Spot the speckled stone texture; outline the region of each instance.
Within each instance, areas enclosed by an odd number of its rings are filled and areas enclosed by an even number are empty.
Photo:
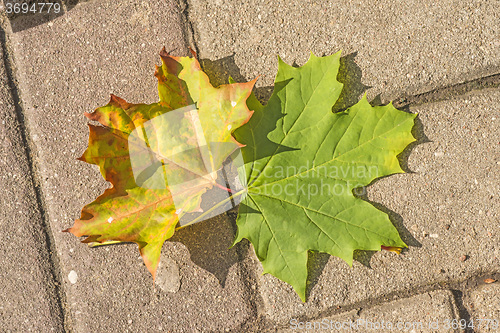
[[[476,327],[474,332],[498,332],[500,329],[500,283],[489,284],[483,285],[470,293],[470,306],[472,314],[472,317],[475,321]]]
[[[414,94],[498,72],[500,68],[500,44],[498,22],[500,18],[497,1],[485,1],[477,0],[464,2],[450,1],[415,0],[405,1],[386,0],[374,2],[361,0],[342,2],[327,0],[283,0],[277,1],[200,0],[189,2],[189,18],[195,23],[196,41],[202,58],[207,58],[213,61],[226,58],[231,75],[236,79],[252,79],[261,74],[257,86],[272,86],[277,67],[276,54],[289,64],[305,64],[311,50],[318,56],[332,54],[342,49],[344,55],[350,55],[362,72],[362,83],[373,88],[368,91],[369,99],[381,93],[382,101],[395,99],[406,94]]]
[[[22,127],[16,114],[16,106],[5,66],[7,60],[4,53],[4,32],[0,31],[0,94],[0,224],[0,267],[0,327],[2,332],[60,332],[63,328],[63,314],[60,307],[55,285],[47,240],[45,236],[42,215],[38,205],[26,150]]]

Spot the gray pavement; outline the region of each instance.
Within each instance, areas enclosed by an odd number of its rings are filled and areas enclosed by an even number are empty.
[[[60,332],[63,328],[63,314],[55,280],[53,274],[54,264],[51,260],[50,249],[35,189],[27,152],[26,140],[23,136],[23,128],[16,109],[16,98],[11,92],[12,78],[7,73],[9,63],[2,47],[0,54],[2,60],[0,64],[0,185],[2,192],[0,199],[0,260],[0,327],[3,332],[30,332]],[[4,38],[4,34],[0,34],[0,39]]]
[[[2,43],[0,69],[0,186],[6,189],[0,199],[1,264],[0,325],[6,331],[64,332],[223,332],[295,331],[291,322],[322,321],[420,322],[439,321],[443,331],[473,331],[443,328],[446,320],[500,319],[500,282],[484,284],[485,278],[500,279],[500,47],[498,1],[447,2],[423,1],[361,1],[342,4],[329,1],[188,1],[129,1],[93,0],[66,2],[64,15],[16,16],[10,19],[1,13]],[[408,173],[386,177],[371,185],[365,198],[387,212],[409,246],[400,256],[387,252],[357,253],[352,268],[337,258],[311,253],[309,263],[311,270],[307,303],[302,303],[290,286],[269,275],[261,275],[262,269],[247,241],[229,250],[234,234],[235,210],[179,231],[164,247],[156,284],[151,279],[134,244],[89,248],[62,230],[71,226],[82,208],[108,187],[95,167],[76,160],[87,147],[88,127],[83,114],[107,103],[110,92],[136,104],[158,101],[153,66],[160,63],[158,52],[163,46],[174,55],[187,55],[189,46],[196,50],[213,83],[224,83],[229,75],[238,81],[247,81],[259,75],[257,96],[268,97],[277,66],[277,53],[288,63],[304,64],[311,49],[317,56],[344,50],[340,78],[350,91],[334,109],[342,109],[356,102],[363,91],[378,104],[393,99],[408,111],[419,113],[415,134],[418,140],[400,158]],[[441,97],[419,105],[411,104],[413,96],[433,90]],[[476,79],[473,91],[463,94],[456,84]],[[433,327],[416,328],[415,332],[433,332]],[[480,332],[495,332],[491,326],[473,330]]]
[[[454,1],[412,0],[406,1],[382,0],[375,3],[368,1],[351,1],[340,3],[332,1],[296,0],[264,1],[252,0],[243,2],[235,0],[201,0],[189,2],[189,19],[194,22],[195,38],[201,57],[213,60],[224,58],[234,63],[233,69],[239,68],[239,73],[231,73],[235,78],[247,79],[262,75],[257,84],[258,87],[272,85],[277,67],[276,54],[280,55],[286,63],[303,65],[307,60],[311,50],[318,56],[336,53],[339,49],[360,68],[363,85],[373,87],[368,92],[369,99],[379,94],[384,102],[406,95],[413,95],[444,86],[498,73],[500,69],[500,42],[498,1]],[[354,72],[346,81],[356,81],[358,73]]]
[[[488,323],[487,319],[494,318],[498,318],[500,315],[500,284],[496,283],[497,284],[490,284],[484,285],[475,290],[469,295],[470,305],[469,305],[472,311],[473,317],[483,321],[483,325],[477,329],[477,332],[498,332],[500,327],[493,325],[487,325]]]

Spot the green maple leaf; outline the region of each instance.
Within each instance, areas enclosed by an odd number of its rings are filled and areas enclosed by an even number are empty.
[[[375,178],[403,172],[396,157],[410,143],[415,140],[411,133],[416,115],[397,110],[391,105],[372,107],[365,98],[344,112],[332,113],[332,108],[339,97],[343,85],[336,80],[338,74],[340,53],[320,58],[312,54],[308,62],[300,68],[291,67],[280,60],[273,93],[266,106],[262,106],[253,95],[248,101],[249,108],[256,111],[250,121],[234,133],[237,140],[246,145],[242,150],[248,187],[241,202],[237,222],[238,229],[235,243],[246,237],[253,245],[257,256],[262,263],[265,273],[269,273],[293,286],[301,299],[305,302],[308,249],[323,252],[340,257],[351,266],[355,249],[377,251],[384,247],[396,249],[406,246],[386,214],[365,201],[354,196],[353,189],[369,185]]]
[[[239,146],[230,133],[249,120],[252,114],[245,103],[255,82],[232,84],[214,88],[195,58],[170,56],[164,50],[160,53],[163,66],[157,67],[155,75],[158,80],[159,102],[151,104],[131,104],[113,94],[109,103],[86,115],[89,119],[98,122],[101,126],[90,125],[89,145],[80,160],[99,166],[102,176],[113,185],[94,201],[83,208],[80,219],[76,220],[74,226],[66,230],[78,237],[89,236],[82,242],[106,244],[121,242],[134,242],[138,244],[141,255],[148,269],[154,277],[158,264],[163,243],[172,236],[179,220],[184,214],[199,210],[202,194],[212,187],[218,186],[216,171],[220,169],[223,161]],[[172,184],[172,178],[182,185]]]

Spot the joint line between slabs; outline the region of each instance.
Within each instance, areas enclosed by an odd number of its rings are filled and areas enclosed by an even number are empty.
[[[464,95],[472,91],[478,91],[490,88],[495,88],[500,86],[500,73],[496,73],[491,75],[472,80],[437,88],[423,93],[413,95],[401,96],[400,98],[396,98],[393,104],[395,108],[400,108],[438,102],[451,99],[458,96]]]
[[[194,26],[194,22],[191,21],[189,17],[189,11],[190,5],[189,0],[178,0],[178,6],[180,11],[180,15],[182,20],[183,32],[186,46],[191,48],[192,46],[198,57],[200,56],[200,52],[197,43],[197,38]]]

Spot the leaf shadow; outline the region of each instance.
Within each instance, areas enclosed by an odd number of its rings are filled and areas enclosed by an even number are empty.
[[[15,33],[28,29],[32,28],[37,26],[51,21],[65,14],[62,10],[57,14],[53,13],[47,14],[42,13],[38,13],[35,15],[19,16],[15,16],[10,19],[10,25],[13,33]]]
[[[314,251],[309,250],[308,253],[307,268],[308,274],[306,282],[306,299],[310,299],[309,298],[310,293],[314,287],[319,281],[321,275],[325,267],[328,262],[331,255],[327,253]]]
[[[237,245],[231,248],[235,234],[235,226],[232,219],[228,218],[226,214],[222,214],[199,223],[196,223],[176,231],[173,237],[168,240],[172,242],[179,242],[185,245],[189,251],[191,260],[198,266],[209,272],[215,276],[223,288],[224,288],[229,270],[233,265],[241,260],[239,253],[240,251],[239,247],[244,245]]]
[[[424,134],[424,126],[419,116],[417,116],[414,121],[414,126],[412,129],[412,134],[416,140],[407,146],[405,150],[400,154],[397,157],[402,168],[405,173],[416,173],[410,169],[408,163],[408,159],[412,152],[418,145],[426,143],[433,142]],[[406,112],[410,112],[408,106],[400,109]]]
[[[215,60],[205,59],[199,59],[200,65],[209,78],[211,84],[215,87],[219,86],[223,84],[228,84],[229,77],[233,78],[235,82],[248,82],[249,80],[241,74],[241,70],[235,62],[235,54]],[[272,94],[274,87],[272,86],[266,86],[264,87],[258,87],[254,88],[255,97],[262,103],[267,102]]]
[[[340,112],[345,110],[359,102],[360,98],[366,90],[372,87],[364,85],[361,81],[362,75],[361,68],[356,64],[355,59],[357,52],[354,52],[340,58],[340,66],[337,78],[338,81],[343,84],[342,91],[337,101],[332,108],[333,113]]]

